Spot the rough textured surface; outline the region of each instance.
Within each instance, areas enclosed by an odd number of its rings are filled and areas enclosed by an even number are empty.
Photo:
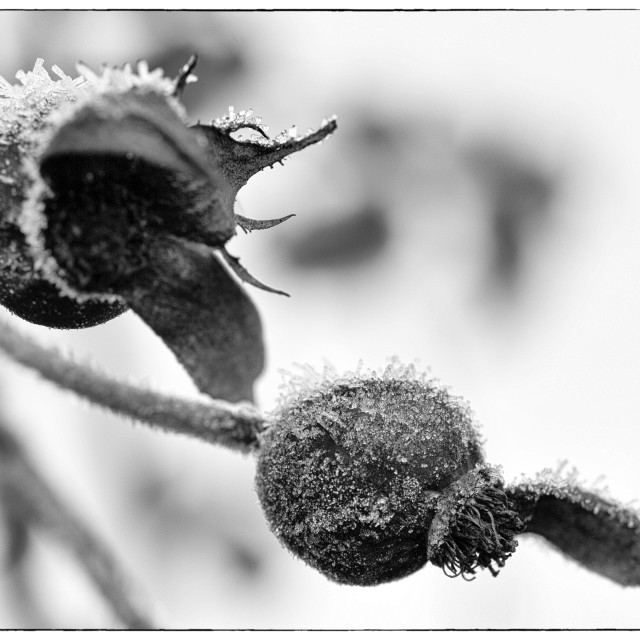
[[[261,322],[257,310],[242,288],[232,279],[210,249],[201,244],[185,242],[173,237],[155,239],[149,246],[149,258],[147,268],[140,272],[123,294],[133,309],[163,340],[173,351],[201,391],[211,396],[233,402],[253,399],[253,382],[262,370],[264,362]]]
[[[516,549],[518,543],[514,536],[524,531],[525,526],[513,504],[505,492],[500,469],[486,465],[479,465],[447,488],[439,499],[437,512],[429,531],[428,545],[430,562],[440,567],[451,577],[461,576],[468,580],[473,580],[477,569],[489,569],[494,576],[498,575],[499,570]]]
[[[231,107],[229,116],[215,120],[209,125],[198,124],[190,128],[206,138],[210,163],[233,187],[236,192],[254,175],[265,168],[281,162],[288,156],[312,144],[320,143],[336,130],[337,125],[335,116],[323,121],[320,128],[314,131],[310,129],[305,135],[298,135],[295,126],[272,139],[266,137],[260,119],[245,112],[235,113]],[[239,140],[229,134],[244,129],[261,131],[261,135],[255,134],[249,139]]]
[[[272,425],[265,433],[257,464],[256,487],[262,506],[274,532],[291,551],[333,580],[350,584],[371,585],[400,578],[417,570],[427,562],[427,536],[440,491],[476,465],[482,458],[476,428],[467,408],[432,381],[416,376],[411,368],[393,366],[381,377],[326,378],[309,385],[298,386],[273,418]]]
[[[68,329],[88,327],[103,323],[125,311],[127,306],[119,301],[92,300],[83,302],[62,294],[59,288],[47,280],[40,270],[20,227],[18,218],[33,180],[24,163],[33,160],[41,139],[49,127],[48,117],[55,110],[73,103],[80,91],[70,78],[51,79],[37,62],[34,71],[24,74],[21,85],[0,84],[0,115],[0,303],[13,313],[30,322],[54,328]]]
[[[150,234],[170,233],[186,239],[214,246],[222,245],[236,233],[233,206],[235,195],[224,179],[211,168],[195,133],[184,125],[164,96],[134,89],[127,93],[102,95],[76,112],[73,118],[58,129],[40,158],[40,172],[50,189],[50,194],[44,196],[44,216],[47,226],[43,231],[51,253],[58,246],[65,250],[65,244],[83,240],[90,252],[92,238],[84,239],[97,228],[104,235],[110,234],[122,237],[121,243],[128,242],[126,224]],[[77,242],[75,247],[78,260],[83,260],[82,246]],[[64,270],[73,278],[74,267]]]
[[[508,493],[517,506],[527,524],[527,533],[536,534],[543,537],[565,555],[578,562],[586,568],[625,586],[640,586],[640,517],[637,511],[620,504],[609,498],[603,490],[581,488],[575,472],[567,475],[547,469],[531,480],[524,480],[508,488]]]
[[[143,61],[135,69],[106,67],[98,74],[79,64],[83,76],[72,79],[53,67],[60,80],[52,80],[39,59],[33,71],[18,77],[22,84],[13,86],[0,78],[0,134],[9,171],[0,175],[0,203],[6,211],[6,226],[0,226],[0,241],[5,240],[0,266],[6,273],[4,288],[0,287],[0,301],[14,301],[31,311],[29,295],[51,293],[63,301],[57,308],[47,300],[37,302],[41,321],[51,323],[57,312],[75,306],[94,315],[74,317],[68,326],[79,327],[106,321],[131,305],[166,343],[205,393],[226,400],[251,400],[254,381],[262,369],[264,357],[260,321],[252,303],[213,254],[214,249],[240,280],[277,293],[254,277],[223,247],[241,225],[246,230],[267,228],[285,220],[257,221],[234,216],[234,203],[238,191],[251,176],[296,151],[326,138],[336,127],[335,117],[324,122],[320,129],[298,136],[295,126],[271,140],[252,111],[233,112],[207,125],[187,126],[186,116],[178,98],[192,77],[193,57],[174,80],[167,78],[161,70],[150,71]],[[15,279],[24,277],[31,286],[37,269],[45,285],[15,293]],[[242,129],[254,130],[260,139],[239,141],[230,135]],[[24,166],[24,173],[14,175],[17,166]]]

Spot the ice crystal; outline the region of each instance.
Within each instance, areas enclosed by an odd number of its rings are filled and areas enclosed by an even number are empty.
[[[19,70],[15,75],[19,83],[13,85],[0,75],[0,142],[8,136],[19,134],[25,136],[45,126],[47,117],[55,110],[67,104],[72,104],[94,95],[109,92],[125,92],[134,88],[155,92],[170,97],[175,89],[175,81],[165,76],[162,68],[150,71],[146,61],[140,61],[134,71],[128,63],[121,68],[104,66],[98,74],[82,63],[78,63],[77,68],[81,75],[73,79],[55,65],[51,68],[57,79],[53,78],[45,68],[43,58],[38,58],[32,70],[28,71]]]
[[[542,497],[550,496],[556,499],[572,503],[593,514],[605,516],[627,527],[640,529],[640,513],[633,504],[622,504],[616,501],[610,496],[608,488],[604,485],[602,476],[588,486],[586,482],[582,480],[576,468],[567,468],[567,463],[563,462],[555,469],[547,468],[536,474],[532,479],[523,477],[515,483],[518,493],[531,501],[535,501]]]
[[[254,114],[253,109],[243,110],[236,112],[234,106],[229,106],[228,114],[211,121],[211,125],[223,132],[233,132],[242,129],[252,129],[256,132],[250,138],[248,142],[268,148],[273,148],[293,143],[300,143],[322,129],[335,123],[337,119],[335,115],[323,119],[318,129],[308,129],[305,135],[299,135],[296,126],[292,126],[278,134],[273,139],[266,136],[270,126],[262,124],[262,117]]]
[[[523,478],[506,489],[507,493],[516,505],[527,527],[527,532],[541,536],[566,556],[578,562],[583,566],[624,586],[640,586],[640,513],[630,505],[623,505],[611,499],[603,486],[586,488],[575,470],[566,470],[564,464],[557,469],[545,469],[532,479]]]

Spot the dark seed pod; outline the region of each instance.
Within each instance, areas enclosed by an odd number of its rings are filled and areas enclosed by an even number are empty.
[[[490,568],[494,574],[516,548],[514,537],[524,527],[504,492],[499,470],[484,464],[477,430],[467,408],[434,382],[414,375],[412,368],[392,367],[382,377],[372,376],[328,379],[297,391],[276,414],[262,439],[257,466],[256,486],[259,499],[273,531],[288,549],[330,578],[346,584],[371,585],[398,579],[418,570],[429,561],[455,575],[472,576],[478,568]]]
[[[123,301],[98,299],[80,301],[75,297],[66,295],[42,273],[20,227],[19,218],[33,181],[29,166],[33,163],[41,138],[49,126],[48,118],[62,106],[75,100],[77,85],[66,76],[54,82],[43,68],[40,59],[31,73],[19,75],[22,84],[14,86],[0,79],[0,304],[24,320],[53,328],[66,329],[84,328],[103,323],[123,313],[127,309]]]

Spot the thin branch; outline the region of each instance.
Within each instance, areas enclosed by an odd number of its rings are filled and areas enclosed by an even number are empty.
[[[255,407],[248,403],[233,404],[218,400],[191,400],[162,394],[113,379],[89,366],[69,360],[60,354],[57,349],[43,346],[23,335],[7,323],[0,320],[0,349],[16,361],[35,370],[44,378],[65,389],[72,391],[93,403],[146,424],[169,432],[186,435],[243,452],[248,452],[258,447],[257,435],[264,427],[264,419]]]
[[[40,528],[71,550],[119,619],[130,629],[153,629],[157,627],[141,605],[131,586],[131,580],[126,576],[105,546],[69,511],[32,467],[18,444],[6,430],[0,427],[0,492],[5,508],[9,509],[15,517],[19,517]]]

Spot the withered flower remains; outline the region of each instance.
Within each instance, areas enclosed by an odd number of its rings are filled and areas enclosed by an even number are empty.
[[[2,84],[0,146],[3,162],[0,185],[2,252],[0,279],[0,303],[31,322],[62,328],[77,328],[99,324],[131,308],[166,342],[205,394],[229,400],[251,399],[253,382],[264,366],[260,319],[254,305],[215,254],[242,280],[268,290],[227,253],[224,246],[240,226],[247,230],[267,228],[285,220],[255,221],[234,214],[236,194],[252,175],[332,133],[336,126],[335,119],[326,120],[320,129],[299,137],[294,129],[271,140],[253,112],[234,112],[209,124],[190,126],[179,99],[196,61],[192,59],[175,79],[166,78],[160,69],[150,72],[144,61],[135,69],[106,67],[98,74],[79,64],[81,76],[73,80],[54,67],[59,80],[52,80],[39,59],[32,72],[18,74],[20,85]],[[238,141],[231,135],[242,128],[252,130],[253,138]]]

